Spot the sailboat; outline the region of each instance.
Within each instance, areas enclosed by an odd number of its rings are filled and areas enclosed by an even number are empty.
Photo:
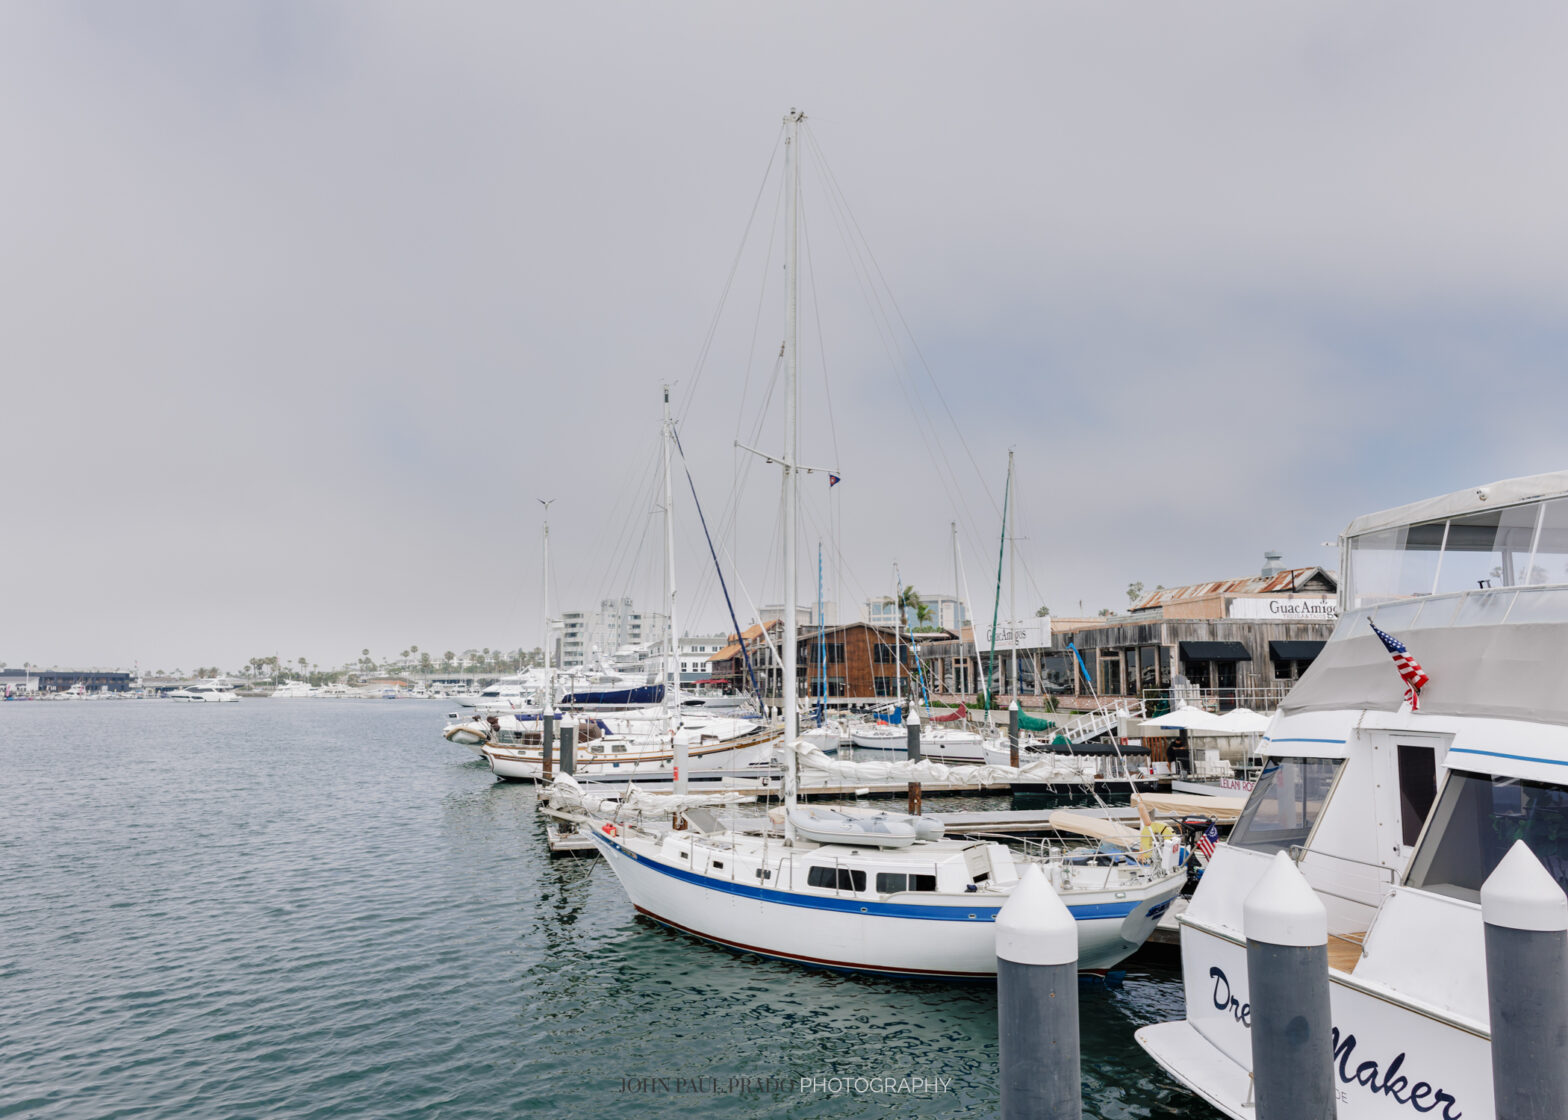
[[[779,751],[783,768],[782,836],[769,829],[747,832],[726,828],[701,809],[685,813],[686,827],[661,833],[634,823],[590,815],[591,835],[637,911],[665,925],[728,948],[830,969],[917,978],[990,979],[996,972],[994,920],[1019,877],[1023,859],[1001,843],[902,835],[900,846],[885,847],[886,821],[856,828],[854,813],[823,821],[797,805],[798,783],[796,491],[800,468],[797,425],[797,338],[799,138],[803,115],[793,109],[785,119],[785,175],[788,186],[785,436],[783,451],[769,457],[783,468],[784,612],[782,667],[786,748]],[[1148,865],[1122,855],[1055,860],[1047,873],[1078,921],[1081,969],[1103,972],[1142,944],[1187,878],[1168,848]]]
[[[669,386],[663,387],[663,459],[666,607],[669,635],[656,689],[662,703],[656,708],[615,714],[591,711],[577,713],[576,775],[579,781],[666,783],[677,777],[679,754],[685,754],[706,781],[723,781],[738,776],[761,780],[770,765],[770,748],[779,732],[756,720],[718,713],[684,711],[679,690],[677,587],[675,575],[671,451],[676,436],[670,409]],[[529,780],[544,777],[542,714],[554,711],[551,707],[528,713],[497,714],[446,729],[445,736],[482,754],[497,777],[509,780]],[[548,529],[545,525],[545,565],[548,570]],[[564,707],[574,702],[571,694],[560,701]],[[554,697],[553,675],[546,696]]]

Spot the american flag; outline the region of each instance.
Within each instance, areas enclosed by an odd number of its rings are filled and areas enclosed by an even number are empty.
[[[1206,831],[1198,835],[1195,841],[1196,848],[1206,861],[1212,858],[1219,835],[1216,823],[1211,822]]]
[[[1401,678],[1408,686],[1405,697],[1410,703],[1412,712],[1418,710],[1419,691],[1431,680],[1420,664],[1409,652],[1404,644],[1372,623],[1369,618],[1369,623],[1392,657]]]

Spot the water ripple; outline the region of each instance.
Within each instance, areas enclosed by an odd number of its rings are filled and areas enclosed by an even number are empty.
[[[996,1112],[996,1016],[993,990],[839,977],[715,950],[637,917],[603,865],[549,861],[529,791],[494,782],[486,769],[437,737],[443,711],[434,704],[251,701],[225,706],[81,703],[0,705],[0,968],[7,1014],[0,1017],[0,1117],[494,1117],[527,1108],[549,1115],[594,1117],[630,1109],[653,1117],[990,1116]],[[1130,1039],[1136,1026],[1181,1014],[1180,978],[1170,971],[1135,972],[1121,990],[1082,989],[1087,1115],[1111,1118],[1210,1116],[1154,1067]],[[800,1093],[800,1077],[841,1075],[951,1078],[948,1091],[889,1096]]]

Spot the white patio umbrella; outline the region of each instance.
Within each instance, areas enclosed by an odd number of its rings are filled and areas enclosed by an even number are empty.
[[[1185,730],[1192,731],[1226,731],[1220,717],[1196,707],[1183,707],[1165,715],[1144,721],[1139,727],[1143,735],[1158,736],[1173,731]]]
[[[1260,734],[1267,729],[1271,721],[1271,717],[1244,707],[1239,707],[1218,718],[1219,728],[1235,734]]]

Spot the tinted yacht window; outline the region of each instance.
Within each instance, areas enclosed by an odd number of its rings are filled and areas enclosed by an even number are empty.
[[[1304,845],[1313,825],[1321,811],[1341,762],[1340,760],[1279,758],[1268,760],[1229,839],[1230,846],[1265,851],[1285,850],[1294,845]]]
[[[1479,888],[1516,840],[1524,840],[1556,880],[1568,891],[1568,789],[1526,780],[1460,772],[1452,772],[1432,814],[1432,821],[1413,859],[1408,878],[1409,885],[1453,897],[1479,902]]]

